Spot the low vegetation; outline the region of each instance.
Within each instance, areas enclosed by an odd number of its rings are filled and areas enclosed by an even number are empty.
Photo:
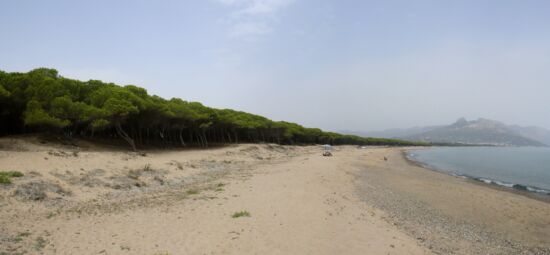
[[[153,170],[150,165],[151,164],[146,164],[143,169],[144,172],[149,172],[153,171]]]
[[[219,183],[215,185],[214,190],[216,192],[221,192],[225,190],[222,188],[226,185],[223,183]]]
[[[189,195],[193,195],[198,194],[201,192],[197,189],[190,189],[189,191],[188,189],[186,193]]]
[[[10,184],[11,182],[11,178],[14,177],[21,177],[24,175],[20,172],[16,171],[0,171],[0,184]]]
[[[238,211],[240,212],[236,212],[230,217],[235,218],[245,217],[249,217],[251,216],[249,212],[247,211]]]
[[[35,241],[35,242],[34,246],[33,246],[36,251],[39,251],[46,247],[47,241],[48,240],[46,240],[42,237],[37,237]]]
[[[132,85],[122,86],[97,80],[81,81],[65,78],[59,75],[57,69],[39,68],[26,73],[11,73],[0,71],[0,124],[0,135],[28,133],[33,132],[50,132],[62,134],[69,137],[79,136],[84,138],[105,140],[122,139],[134,150],[141,145],[194,146],[206,147],[210,144],[245,143],[264,142],[282,144],[320,144],[387,145],[422,145],[417,143],[391,139],[369,138],[323,131],[316,128],[306,128],[298,124],[282,121],[273,121],[261,116],[229,109],[218,109],[207,107],[197,102],[188,102],[178,98],[164,99],[154,95],[149,95],[145,89]]]

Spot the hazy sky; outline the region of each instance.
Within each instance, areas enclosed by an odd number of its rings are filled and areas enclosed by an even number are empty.
[[[81,1],[1,0],[0,5],[0,69],[7,71],[26,71],[38,67],[57,68],[62,76],[87,80],[92,78],[124,84],[134,84],[147,88],[149,92],[166,98],[177,97],[220,108],[231,108],[263,115],[276,120],[286,120],[330,130],[375,130],[396,127],[450,123],[460,117],[497,119],[511,124],[536,125],[550,128],[550,1],[512,0],[385,1],[349,0],[274,0]]]

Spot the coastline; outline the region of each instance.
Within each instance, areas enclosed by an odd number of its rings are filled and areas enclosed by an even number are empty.
[[[441,254],[550,254],[550,204],[545,202],[527,197],[516,192],[507,191],[462,178],[457,177],[422,167],[409,161],[404,157],[402,148],[365,150],[365,160],[356,163],[363,167],[363,172],[358,176],[362,183],[359,187],[359,192],[365,202],[389,214],[388,222],[396,225],[434,252]],[[383,161],[384,156],[389,161]]]
[[[475,177],[464,175],[452,174],[439,169],[435,168],[416,160],[409,158],[407,154],[412,151],[426,149],[428,148],[410,148],[408,149],[403,149],[402,154],[403,158],[409,163],[414,166],[423,168],[427,170],[432,171],[454,177],[467,180],[474,184],[483,186],[495,189],[501,191],[505,192],[509,192],[527,197],[533,199],[548,203],[550,203],[550,194],[536,192],[522,189],[514,187],[510,187],[498,184],[498,180],[488,180],[492,183],[487,183],[483,178]],[[520,184],[515,184],[523,187],[525,185]]]
[[[410,164],[403,156],[403,148],[387,147],[369,147],[361,150],[353,146],[335,146],[332,157],[321,157],[322,148],[318,146],[283,146],[267,144],[243,144],[206,150],[126,152],[47,145],[20,140],[0,139],[0,168],[21,171],[25,176],[12,179],[14,183],[0,187],[0,252],[38,254],[328,254],[550,254],[550,205],[512,192],[506,192]],[[32,200],[17,195],[31,184],[45,189],[45,197]]]

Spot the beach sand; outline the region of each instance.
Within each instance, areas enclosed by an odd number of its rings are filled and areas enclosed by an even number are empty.
[[[528,197],[524,193],[497,187],[472,180],[448,175],[423,168],[406,160],[402,149],[379,149],[375,150],[367,150],[366,155],[356,161],[356,165],[363,169],[358,176],[362,181],[359,192],[365,202],[386,212],[390,216],[386,219],[422,242],[424,246],[439,254],[550,254],[550,203]],[[389,161],[383,160],[384,155]]]
[[[45,143],[36,138],[0,138],[0,170],[20,170],[25,176],[12,178],[12,184],[0,186],[0,253],[53,254],[453,254],[500,254],[520,251],[526,254],[547,254],[550,241],[550,204],[424,169],[409,163],[403,158],[401,148],[374,148],[360,149],[350,146],[336,147],[332,157],[323,157],[319,146],[237,145],[201,150],[127,152],[81,143],[76,146]],[[235,212],[247,212],[249,216],[233,217]]]

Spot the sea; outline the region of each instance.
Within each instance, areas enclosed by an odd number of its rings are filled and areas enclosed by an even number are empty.
[[[546,147],[434,147],[425,149],[415,149],[407,151],[407,158],[420,164],[428,168],[464,178],[469,178],[489,184],[503,186],[508,188],[522,190],[536,193],[546,196],[550,196],[550,148]]]

